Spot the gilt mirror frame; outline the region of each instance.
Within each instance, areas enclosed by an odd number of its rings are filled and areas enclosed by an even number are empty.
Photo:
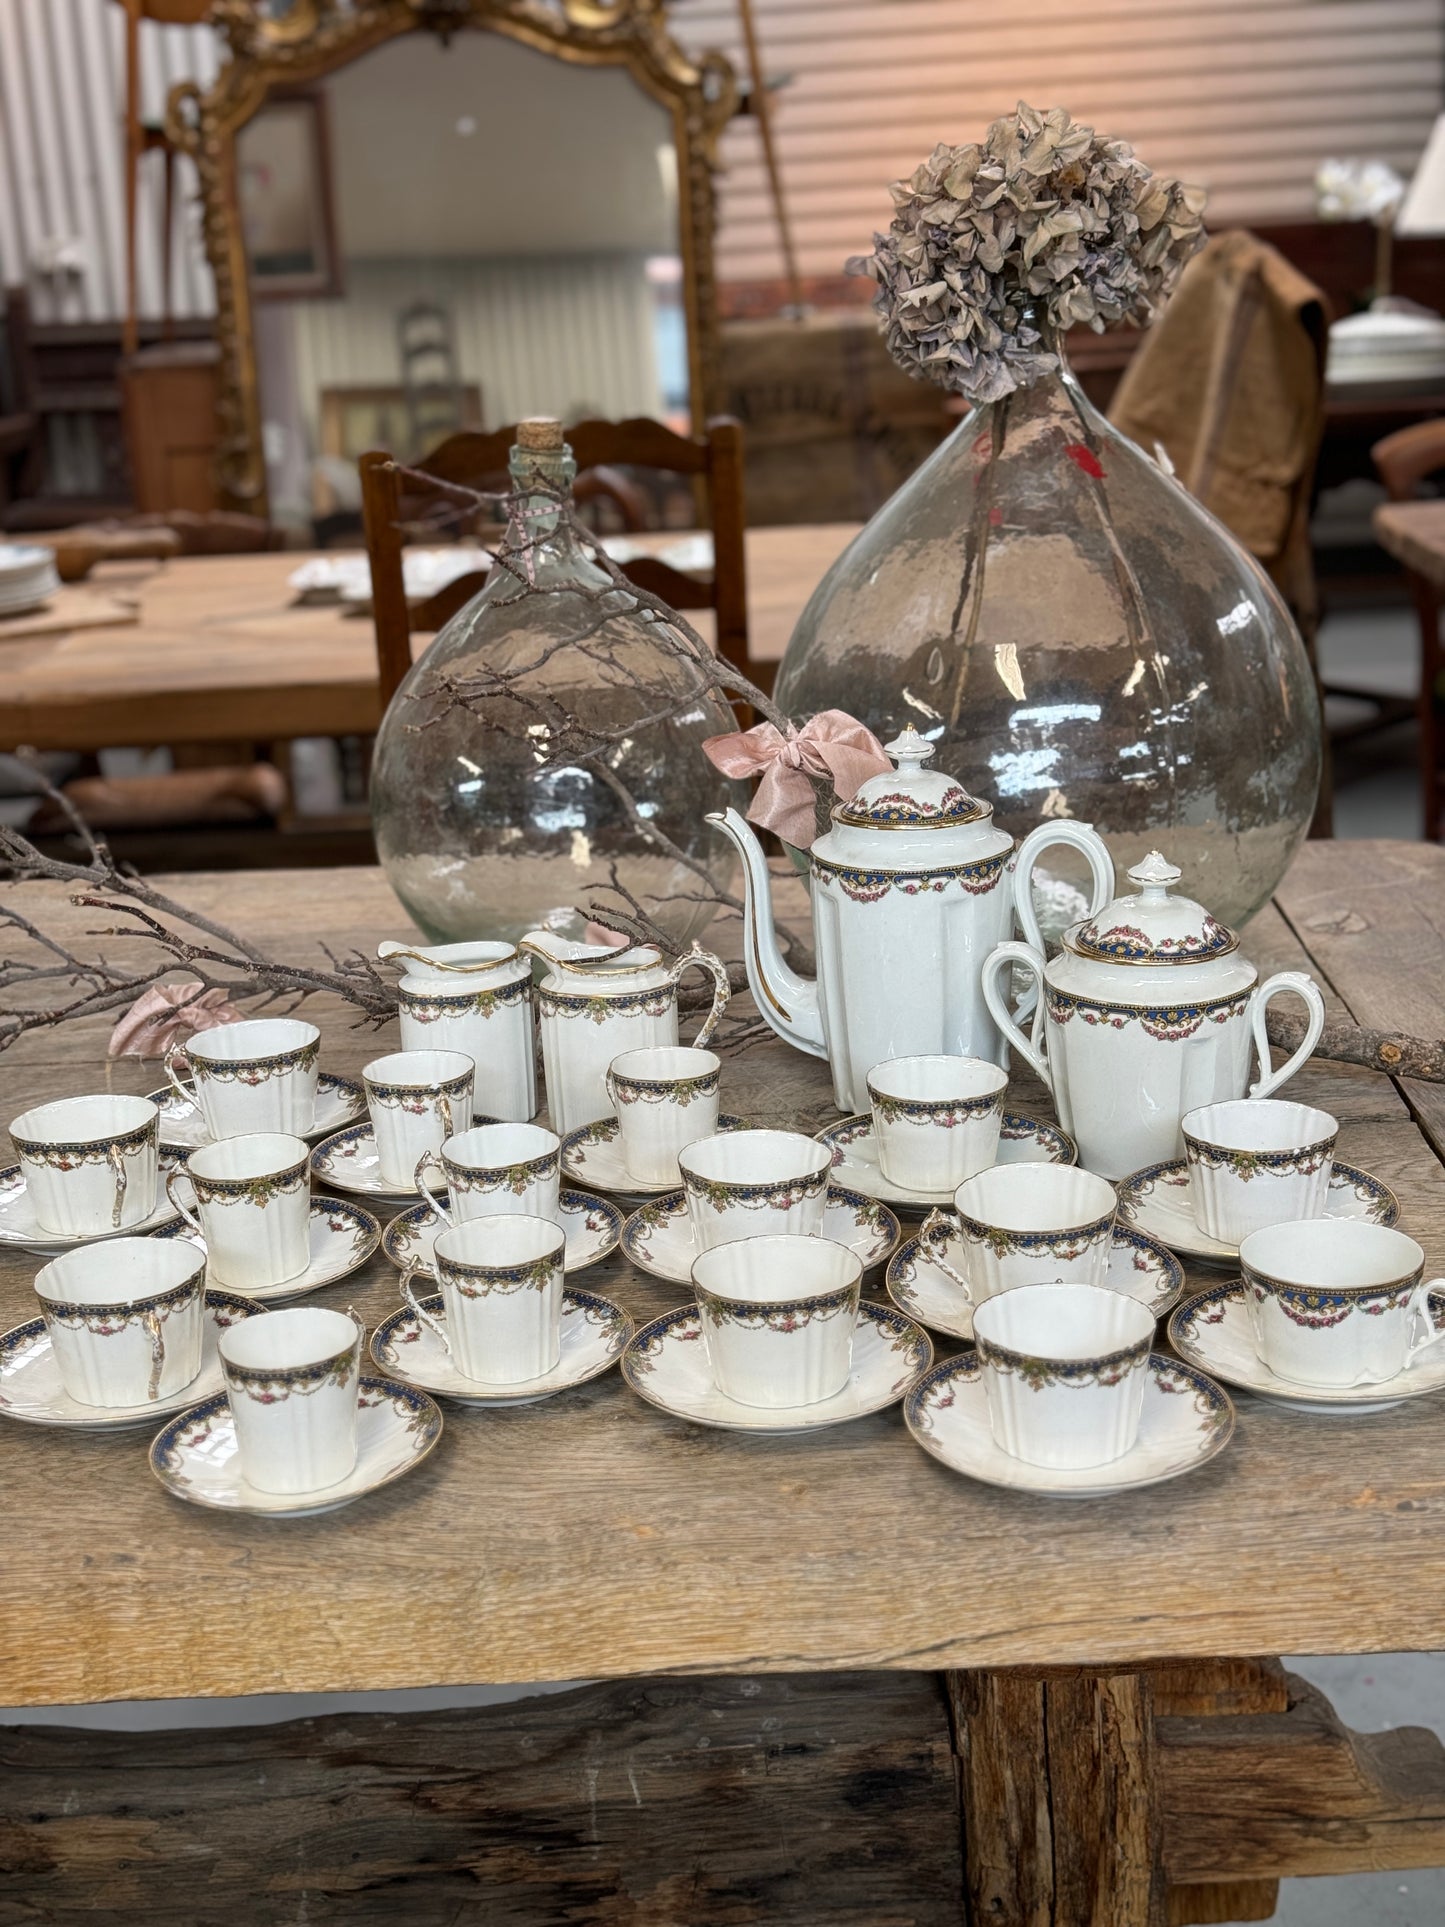
[[[737,80],[731,64],[719,51],[691,57],[671,37],[663,0],[297,0],[283,13],[267,14],[260,0],[214,0],[208,19],[229,45],[229,57],[208,89],[188,81],[171,90],[167,110],[167,137],[197,166],[204,244],[214,280],[219,351],[217,481],[228,506],[266,515],[267,495],[250,280],[239,205],[236,148],[238,134],[274,94],[311,84],[403,34],[429,31],[447,40],[460,31],[490,30],[562,61],[585,66],[621,66],[671,114],[678,161],[678,251],[683,264],[683,301],[687,327],[690,411],[696,427],[716,408],[718,323],[715,268],[715,182],[718,136],[739,105]]]

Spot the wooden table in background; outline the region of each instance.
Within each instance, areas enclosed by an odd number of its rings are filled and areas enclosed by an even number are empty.
[[[374,634],[370,616],[296,603],[287,580],[304,558],[293,553],[178,558],[161,564],[107,564],[95,570],[95,587],[138,597],[138,619],[124,627],[96,628],[6,641],[0,628],[0,747],[88,751],[120,746],[245,741],[272,742],[304,737],[374,733],[380,719]],[[747,534],[748,597],[752,653],[763,661],[780,659],[798,614],[827,567],[857,530],[854,525],[752,529]],[[651,538],[663,549],[681,539],[674,530]],[[707,611],[697,617],[698,630],[708,635],[713,616]]]
[[[1445,1647],[1445,1405],[1433,1399],[1355,1420],[1304,1417],[1241,1395],[1233,1444],[1198,1475],[1114,1500],[1051,1504],[958,1479],[913,1446],[896,1409],[804,1439],[731,1435],[676,1422],[634,1398],[616,1373],[531,1408],[447,1411],[441,1449],[416,1475],[335,1515],[299,1522],[227,1517],[178,1504],[148,1474],[144,1434],[99,1438],[0,1426],[0,1696],[14,1704],[569,1680],[605,1682],[486,1710],[355,1715],[226,1732],[103,1735],[50,1727],[1,1730],[0,1919],[203,1927],[290,1922],[525,1923],[951,1927],[1132,1927],[1268,1916],[1277,1876],[1445,1862],[1445,1754],[1428,1733],[1346,1734],[1319,1695],[1260,1654]],[[1422,845],[1312,843],[1245,940],[1261,971],[1309,967],[1336,1017],[1444,1031],[1445,852]],[[1445,1263],[1445,1113],[1440,1090],[1317,1061],[1289,1089],[1341,1119],[1340,1153],[1386,1178],[1435,1272]],[[175,891],[287,956],[375,943],[405,926],[379,873],[355,871],[183,878]],[[771,1041],[726,1064],[727,1104],[765,1124],[816,1129],[834,1114],[823,1065]],[[0,1062],[8,1107],[103,1085],[104,1022],[32,1034]],[[686,1295],[613,1260],[585,1280],[645,1319]],[[380,1258],[327,1298],[376,1319],[397,1304],[397,1274]],[[324,1062],[351,1074],[396,1036],[360,1034],[323,1009]],[[0,1261],[3,1324],[33,1315],[33,1257]],[[97,920],[31,885],[26,906],[80,931]],[[117,1086],[146,1090],[157,1071],[125,1063]]]

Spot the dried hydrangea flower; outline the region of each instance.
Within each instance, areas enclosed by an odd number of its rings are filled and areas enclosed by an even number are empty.
[[[980,402],[996,400],[1058,366],[1037,322],[1059,330],[1085,324],[1097,332],[1121,322],[1149,320],[1169,296],[1185,263],[1203,243],[1204,191],[1153,175],[1125,143],[1099,138],[1059,108],[1042,115],[1021,102],[1015,113],[993,122],[983,142],[953,147],[941,143],[909,179],[893,184],[894,217],[887,233],[875,235],[874,253],[848,262],[849,272],[870,275],[879,285],[875,302],[890,353],[905,370]]]

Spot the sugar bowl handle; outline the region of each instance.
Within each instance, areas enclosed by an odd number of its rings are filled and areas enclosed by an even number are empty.
[[[725,966],[718,957],[694,942],[689,952],[674,965],[668,973],[669,979],[675,986],[684,970],[695,967],[700,968],[712,977],[714,986],[713,1001],[707,1017],[693,1041],[693,1047],[705,1046],[712,1038],[727,1008],[731,993]]]
[[[986,1004],[1005,1040],[1034,1070],[1057,1100],[1053,1076],[1047,1059],[1042,1020],[1045,1007],[1044,960],[1042,950],[1027,943],[1009,941],[997,946],[984,962],[981,981]],[[1037,993],[1032,1035],[1026,1035],[1009,1005],[1005,977],[1016,963],[1035,978]]]
[[[1297,1072],[1312,1054],[1320,1038],[1325,1020],[1325,1010],[1321,993],[1306,972],[1286,971],[1276,974],[1256,989],[1251,1000],[1251,1025],[1260,1067],[1260,1078],[1250,1088],[1249,1095],[1257,1099],[1269,1096]],[[1308,1016],[1305,1035],[1300,1045],[1277,1070],[1271,1069],[1270,1047],[1266,1027],[1266,1007],[1274,996],[1291,993],[1300,997],[1307,1006]]]

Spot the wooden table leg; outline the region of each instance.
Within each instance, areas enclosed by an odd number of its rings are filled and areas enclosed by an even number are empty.
[[[1125,1671],[1058,1669],[951,1673],[946,1675],[960,1767],[969,1921],[980,1927],[1184,1927],[1184,1923],[1268,1918],[1276,1905],[1277,1881],[1265,1879],[1170,1887],[1166,1873],[1157,1719],[1283,1713],[1288,1705],[1283,1673],[1275,1661],[1225,1661]]]

